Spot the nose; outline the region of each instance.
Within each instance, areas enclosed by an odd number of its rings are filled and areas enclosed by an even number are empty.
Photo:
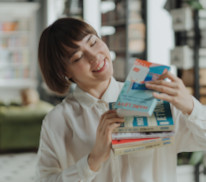
[[[92,62],[96,62],[98,59],[98,53],[96,51],[92,50],[87,50],[86,53],[86,55],[88,59],[88,61],[92,63]]]

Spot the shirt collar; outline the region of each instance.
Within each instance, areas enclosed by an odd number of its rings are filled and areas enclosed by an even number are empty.
[[[119,89],[117,81],[112,77],[109,85],[107,89],[101,99],[98,99],[86,92],[81,89],[77,86],[76,87],[74,91],[73,90],[73,95],[80,104],[84,106],[91,107],[98,102],[102,102],[107,103],[116,101],[117,98],[120,90]]]

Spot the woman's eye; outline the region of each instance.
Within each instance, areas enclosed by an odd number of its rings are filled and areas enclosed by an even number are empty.
[[[72,62],[77,62],[81,59],[79,57],[78,59],[76,59]]]
[[[91,47],[95,45],[97,41],[95,40],[97,39],[93,39],[91,42],[90,47],[91,45]]]
[[[96,44],[96,40],[91,43],[91,47],[92,47]]]
[[[78,58],[74,59],[73,63],[75,63],[79,61],[79,59],[80,61],[83,56],[84,55],[82,55]]]

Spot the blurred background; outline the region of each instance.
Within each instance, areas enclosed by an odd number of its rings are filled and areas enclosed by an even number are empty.
[[[49,90],[43,80],[38,66],[37,55],[38,44],[41,33],[45,28],[57,19],[61,17],[74,17],[85,20],[94,27],[99,35],[106,43],[110,49],[114,67],[114,77],[120,81],[124,81],[129,70],[135,58],[143,59],[148,61],[162,64],[171,65],[173,73],[182,78],[190,93],[204,104],[206,104],[206,11],[206,0],[200,0],[92,0],[4,0],[0,0],[0,182],[19,181],[32,182],[34,178],[34,170],[36,155],[38,148],[41,125],[43,119],[46,114],[66,96],[64,95],[58,95]],[[201,182],[206,181],[206,156],[204,151],[178,154],[178,182]]]

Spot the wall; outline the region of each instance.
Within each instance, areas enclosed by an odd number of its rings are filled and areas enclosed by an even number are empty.
[[[101,0],[84,0],[83,3],[84,1],[83,7],[84,5],[84,12],[83,14],[84,20],[93,26],[99,35],[100,35],[101,18],[100,9],[100,4]]]
[[[153,62],[164,64],[170,64],[170,56],[169,52],[172,47],[173,49],[174,43],[174,35],[172,29],[172,21],[169,12],[163,8],[166,1],[167,0],[157,0],[159,1],[152,0],[148,0],[148,10],[147,8],[148,15],[147,13],[148,19],[148,61]]]

